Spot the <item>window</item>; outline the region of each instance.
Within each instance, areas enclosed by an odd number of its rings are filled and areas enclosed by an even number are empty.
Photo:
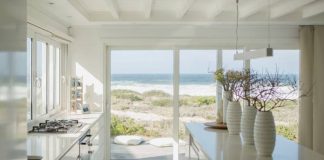
[[[52,114],[60,108],[61,102],[61,65],[61,46],[65,46],[50,40],[41,40],[37,38],[27,38],[27,89],[28,98],[27,101],[27,115],[28,121],[50,113]]]

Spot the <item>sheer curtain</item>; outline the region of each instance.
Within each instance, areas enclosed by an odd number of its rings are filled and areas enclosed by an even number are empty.
[[[300,48],[301,52],[300,65],[300,88],[299,111],[299,143],[313,149],[315,151],[324,154],[324,87],[324,26],[300,26]]]

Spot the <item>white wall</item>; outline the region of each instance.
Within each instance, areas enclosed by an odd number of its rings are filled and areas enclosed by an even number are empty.
[[[98,34],[97,30],[90,30],[73,28],[71,31],[72,36],[74,40],[69,48],[70,60],[71,73],[71,77],[82,77],[84,84],[84,97],[85,103],[89,103],[91,111],[101,111],[102,102],[103,80],[103,51],[104,47],[103,42],[99,39],[100,35]]]

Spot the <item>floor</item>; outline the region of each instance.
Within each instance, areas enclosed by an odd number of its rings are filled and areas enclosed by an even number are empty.
[[[172,157],[173,148],[171,147],[156,147],[146,143],[136,146],[129,146],[123,145],[111,144],[111,149],[112,147],[111,154],[111,159],[114,160],[135,160],[133,159],[142,160],[172,160],[173,156]],[[180,153],[181,153],[179,158],[180,160],[187,159],[185,156],[185,148],[187,147],[180,147]]]

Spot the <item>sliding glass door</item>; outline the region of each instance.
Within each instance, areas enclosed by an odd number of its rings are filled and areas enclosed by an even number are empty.
[[[173,147],[172,131],[173,123],[173,60],[173,50],[113,50],[111,53],[111,129],[111,159],[172,159]],[[135,145],[127,144],[126,139],[138,138],[142,142]]]

